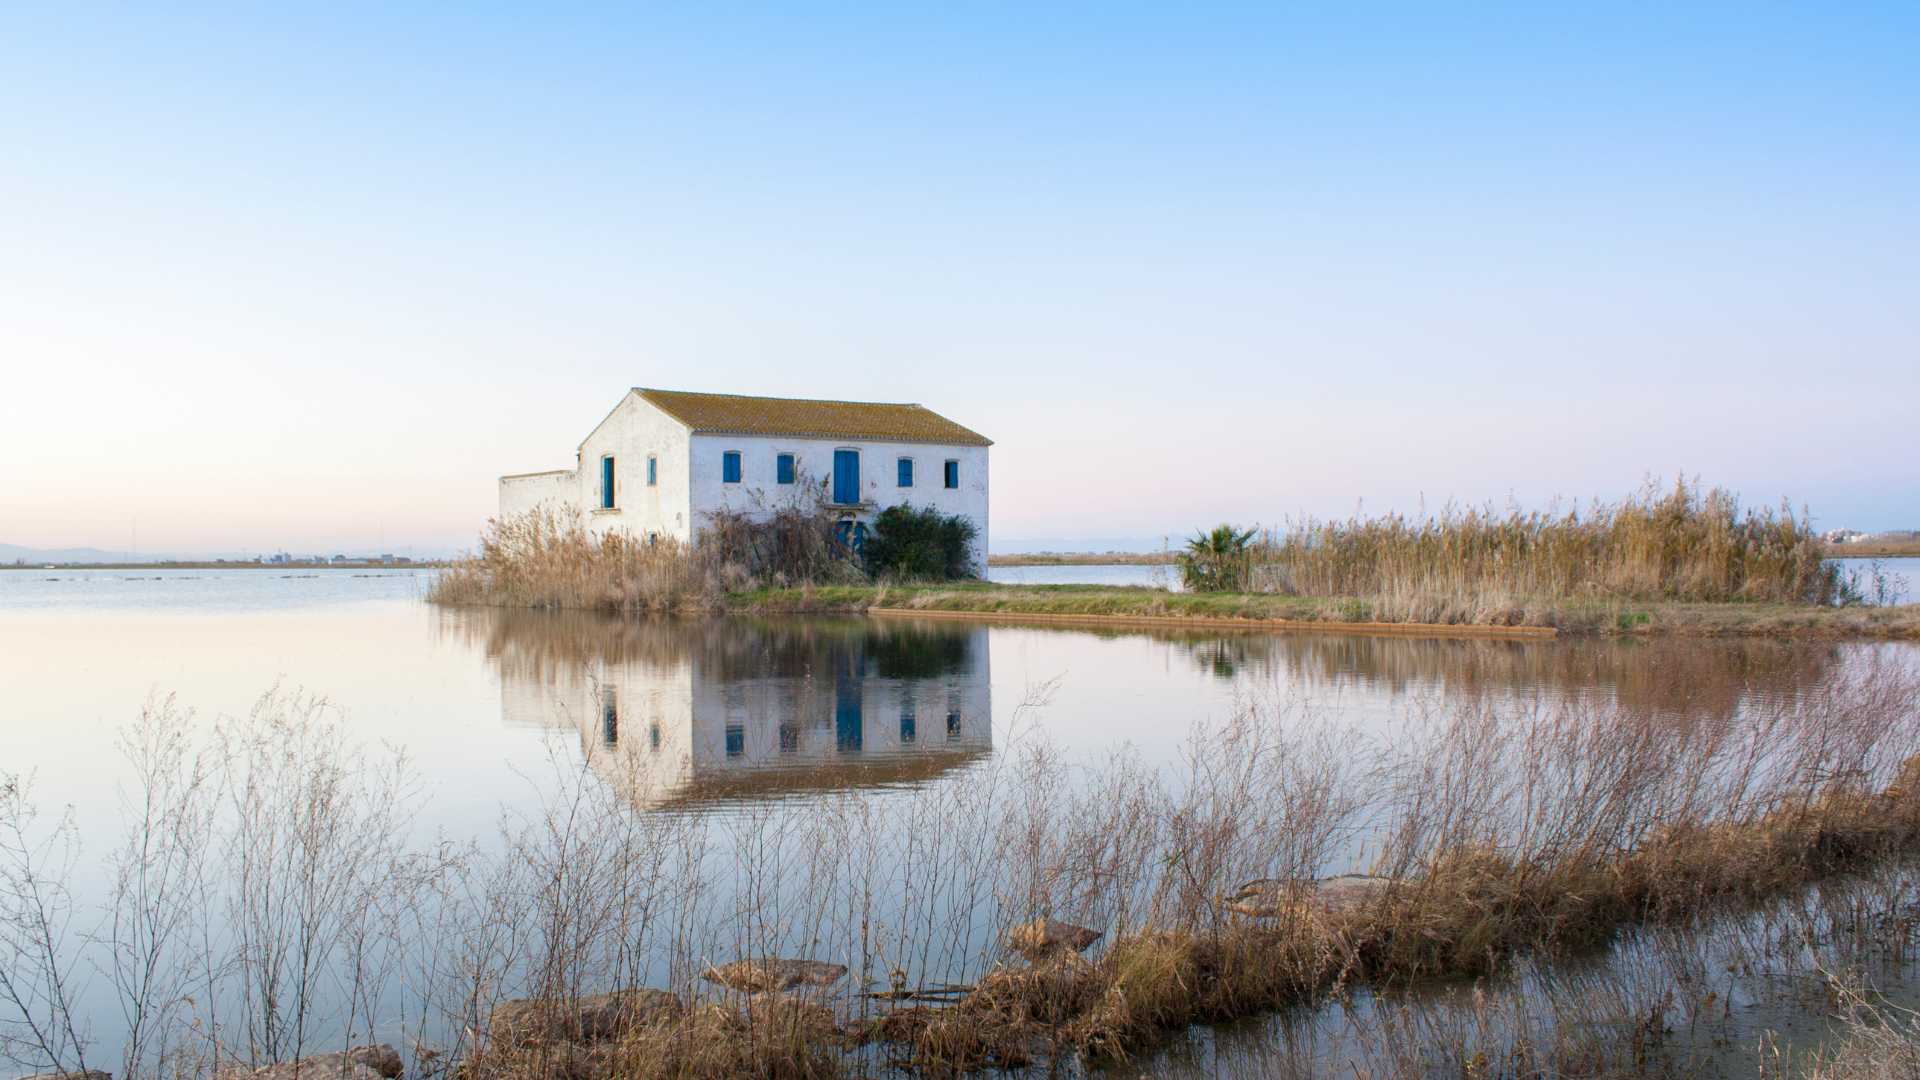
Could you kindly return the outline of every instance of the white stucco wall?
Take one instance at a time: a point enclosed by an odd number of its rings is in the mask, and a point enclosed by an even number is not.
[[[934,507],[943,513],[971,518],[977,530],[974,546],[975,574],[985,577],[989,532],[988,447],[704,434],[690,438],[691,460],[690,490],[696,530],[702,526],[702,515],[714,508],[766,514],[796,498],[812,500],[832,475],[835,450],[854,449],[861,453],[861,506],[853,509],[860,520],[870,520],[880,509],[905,503]],[[779,453],[796,454],[799,484],[778,485],[775,460]],[[731,449],[742,453],[742,477],[739,483],[723,482],[723,453]],[[897,460],[903,456],[915,460],[913,487],[897,487]],[[959,488],[944,488],[944,463],[950,459],[959,461]]]
[[[694,524],[689,499],[689,437],[685,427],[630,391],[601,424],[592,431],[580,447],[577,485],[579,505],[585,507],[590,531],[599,536],[618,528],[642,538],[652,533],[685,541],[692,539]],[[610,454],[615,458],[615,510],[600,510],[601,458]],[[649,454],[658,457],[657,482],[650,487],[646,481],[646,462]]]
[[[574,470],[563,469],[542,472],[502,476],[499,481],[499,513],[502,518],[521,514],[543,505],[564,513],[578,510],[578,482]]]

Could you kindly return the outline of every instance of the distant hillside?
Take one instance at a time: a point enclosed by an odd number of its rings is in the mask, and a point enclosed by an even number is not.
[[[92,548],[50,549],[40,549],[0,543],[0,563],[13,563],[17,561],[51,563],[92,563],[121,562],[126,560],[126,552],[113,552]],[[141,553],[142,558],[162,557]]]

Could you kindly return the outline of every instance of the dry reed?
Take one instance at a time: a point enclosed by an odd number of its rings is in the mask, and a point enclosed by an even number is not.
[[[529,805],[503,815],[499,838],[469,851],[407,837],[407,770],[361,758],[318,704],[279,695],[198,743],[180,714],[158,708],[129,732],[130,753],[147,763],[128,821],[136,834],[180,822],[185,871],[129,862],[152,886],[117,890],[106,905],[131,910],[162,894],[191,914],[152,954],[155,970],[146,1008],[170,1027],[167,1039],[121,1057],[125,1077],[170,1075],[235,1057],[256,1061],[342,1047],[401,1016],[422,1072],[460,1065],[466,1077],[824,1075],[908,1067],[931,1073],[1133,1055],[1181,1026],[1327,1000],[1355,987],[1413,987],[1607,946],[1623,928],[1742,911],[1920,846],[1920,677],[1887,657],[1868,657],[1795,694],[1758,694],[1699,716],[1582,696],[1528,700],[1471,698],[1413,708],[1390,734],[1372,738],[1327,724],[1298,705],[1253,702],[1224,722],[1197,727],[1177,768],[1153,770],[1125,750],[1094,763],[1069,761],[1020,723],[996,737],[999,754],[949,781],[886,794],[836,793],[703,815],[634,811],[616,784],[558,745]],[[536,998],[561,1011],[597,992],[653,985],[678,1004],[607,1039],[488,1039],[489,1018],[507,998]],[[29,947],[60,934],[34,905],[59,884],[59,835],[35,833],[24,798],[10,798],[0,927]],[[811,995],[722,994],[698,978],[710,963],[798,956],[847,965],[846,985]],[[1003,947],[1013,926],[1039,916],[1083,923],[1107,935],[1092,954],[1019,961]],[[1365,868],[1388,882],[1365,902],[1337,909],[1316,904],[1310,882],[1331,870]],[[1254,878],[1293,883],[1267,917],[1235,913],[1222,900]],[[60,1017],[59,996],[37,988],[0,1001],[0,1022]],[[76,1048],[57,1039],[10,1049],[35,1064],[72,1067]],[[116,950],[153,939],[117,924],[105,941]],[[935,1000],[890,1001],[863,992],[889,986]],[[65,957],[86,944],[64,939],[44,950]]]
[[[698,545],[663,536],[650,542],[619,530],[595,535],[575,516],[545,507],[487,522],[476,556],[455,561],[436,578],[427,595],[431,602],[544,609],[580,609],[627,613],[697,612],[723,609],[726,594],[748,588],[866,580],[835,534],[831,517],[796,507],[782,507],[767,515],[712,513]]]
[[[1650,485],[1618,503],[1596,503],[1583,512],[1449,507],[1436,514],[1305,522],[1260,534],[1239,558],[1247,564],[1231,576],[1252,581],[1254,591],[1361,600],[1370,617],[1389,621],[1542,624],[1550,610],[1571,602],[1656,601],[1836,603],[1849,598],[1845,582],[1805,517],[1789,508],[1743,510],[1730,492],[1702,489],[1683,480],[1665,492]]]

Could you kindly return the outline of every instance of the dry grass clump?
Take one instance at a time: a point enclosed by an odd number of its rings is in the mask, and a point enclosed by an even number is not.
[[[650,543],[619,530],[596,536],[576,516],[542,508],[488,522],[476,556],[454,562],[436,578],[427,595],[431,602],[543,609],[578,609],[625,613],[719,610],[729,592],[753,587],[864,580],[847,549],[832,535],[833,521],[818,513],[787,507],[763,518],[734,513],[714,513],[699,545],[662,537]]]
[[[1767,601],[1800,604],[1833,604],[1847,598],[1841,573],[1826,563],[1827,553],[1804,514],[1796,515],[1786,503],[1776,510],[1742,510],[1733,494],[1720,489],[1703,490],[1682,480],[1665,493],[1650,486],[1616,504],[1596,503],[1587,510],[1533,512],[1453,507],[1423,518],[1398,515],[1325,522],[1311,520],[1258,537],[1241,556],[1255,590],[1307,596],[1358,598],[1368,603],[1375,618],[1394,621],[1538,624],[1546,609],[1572,601]]]
[[[786,1080],[816,1080],[843,1075],[839,1033],[831,1010],[817,1003],[795,998],[772,996],[751,998],[744,1003],[707,1003],[676,1013],[671,1020],[657,1019],[632,1024],[610,1038],[585,1042],[558,1037],[495,1047],[476,1061],[468,1074],[503,1080],[586,1080],[609,1077],[717,1077],[756,1076]]]
[[[1815,1054],[1799,1073],[1803,1080],[1920,1080],[1920,1015],[1911,1010],[1871,1005],[1857,991],[1848,993],[1843,1039],[1837,1047]]]

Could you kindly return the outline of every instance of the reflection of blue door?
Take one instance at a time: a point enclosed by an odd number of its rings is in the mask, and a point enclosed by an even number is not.
[[[852,505],[860,501],[859,455],[856,450],[835,450],[834,462],[832,500],[835,504]]]
[[[862,686],[858,675],[844,674],[836,682],[835,721],[837,749],[843,752],[859,752],[863,745]]]

